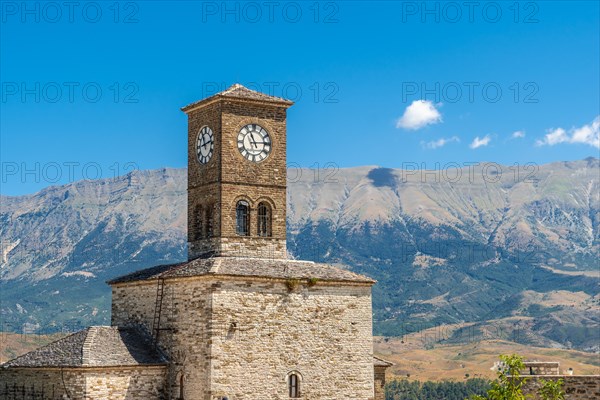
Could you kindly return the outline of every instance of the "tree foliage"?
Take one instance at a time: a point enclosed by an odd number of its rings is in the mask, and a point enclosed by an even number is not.
[[[532,396],[523,394],[523,387],[529,379],[520,375],[525,366],[522,357],[512,353],[512,355],[500,355],[500,362],[496,364],[497,372],[497,379],[491,382],[485,379],[476,378],[467,380],[463,382],[448,381],[436,382],[429,381],[425,382],[411,381],[405,379],[389,381],[386,386],[386,400],[462,400],[467,398],[473,400],[523,400],[532,398]],[[565,395],[563,389],[564,383],[562,379],[554,380],[542,380],[539,381],[541,385],[537,392],[541,400],[565,400]]]
[[[489,380],[477,378],[473,379],[469,379],[463,382],[448,381],[438,382],[426,381],[428,382],[410,381],[405,379],[389,381],[386,387],[386,400],[462,400],[474,394],[485,394],[490,387]]]
[[[531,397],[522,393],[522,389],[528,380],[527,378],[521,377],[520,373],[525,367],[522,357],[514,354],[512,355],[501,355],[497,370],[498,378],[491,383],[491,387],[487,392],[487,396],[477,395],[471,397],[472,400],[524,400]],[[541,386],[538,392],[542,400],[564,400],[563,383],[563,379],[556,380],[558,381],[548,380],[541,380]]]
[[[562,378],[555,381],[553,380],[541,380],[542,385],[538,391],[542,400],[564,400],[565,396],[563,389],[564,382]]]
[[[512,355],[501,355],[497,370],[497,379],[491,383],[491,388],[487,393],[487,397],[475,396],[472,398],[479,400],[483,399],[494,400],[525,400],[525,396],[522,392],[522,386],[526,383],[527,379],[520,376],[520,372],[525,366],[523,360],[520,356],[514,354]]]

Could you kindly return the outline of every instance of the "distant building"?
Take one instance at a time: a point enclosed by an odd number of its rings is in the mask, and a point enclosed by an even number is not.
[[[564,383],[563,388],[566,400],[600,399],[600,375],[575,375],[572,369],[560,372],[560,362],[528,361],[524,361],[525,367],[521,372],[521,375],[528,380],[523,387],[524,394],[530,395],[532,399],[537,399],[537,392],[542,384],[542,380],[555,380],[562,379]]]
[[[234,400],[244,399],[365,400],[384,400],[385,370],[392,364],[373,357],[371,279],[331,265],[288,259],[286,255],[286,112],[293,102],[252,91],[238,84],[227,90],[183,108],[188,117],[188,262],[157,266],[112,280],[112,327],[92,327],[10,361],[0,368],[0,392],[41,393],[48,398],[93,399],[145,399]]]

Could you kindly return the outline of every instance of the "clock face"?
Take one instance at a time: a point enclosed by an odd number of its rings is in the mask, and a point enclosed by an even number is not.
[[[271,139],[267,131],[259,125],[255,124],[248,124],[242,128],[238,134],[238,149],[242,155],[242,156],[251,161],[256,162],[260,162],[268,157],[272,149],[272,144]]]
[[[199,132],[197,138],[196,148],[198,160],[201,164],[206,164],[211,158],[213,154],[214,146],[214,136],[212,130],[208,126],[204,126]]]

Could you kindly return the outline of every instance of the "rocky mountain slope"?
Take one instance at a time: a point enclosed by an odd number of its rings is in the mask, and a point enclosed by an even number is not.
[[[288,249],[294,257],[349,265],[352,270],[372,276],[380,282],[374,288],[375,333],[396,336],[432,329],[446,332],[437,339],[449,342],[471,340],[482,335],[545,346],[599,351],[600,299],[599,291],[600,211],[600,160],[590,159],[535,166],[510,167],[488,164],[436,171],[396,170],[374,167],[288,171]],[[21,197],[0,197],[0,311],[4,330],[33,332],[51,331],[109,322],[110,293],[104,281],[112,277],[155,264],[185,259],[186,171],[167,169],[154,171],[138,171],[116,179],[77,182]],[[449,325],[465,324],[465,329],[442,330]]]

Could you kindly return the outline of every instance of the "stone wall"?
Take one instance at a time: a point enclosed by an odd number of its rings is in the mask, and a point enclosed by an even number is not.
[[[305,400],[363,400],[374,399],[374,385],[372,343],[371,293],[369,286],[333,285],[318,284],[314,286],[302,285],[294,288],[294,282],[244,280],[224,280],[212,294],[212,315],[213,333],[210,354],[210,370],[212,385],[209,400],[219,400],[226,396],[231,400],[248,399],[288,399],[287,377],[293,372],[301,377],[301,397]]]
[[[156,301],[157,291],[157,281],[150,281],[137,284],[121,285],[116,285],[112,286],[112,298],[111,321],[111,326],[120,326],[141,325],[149,332],[151,332]]]
[[[272,104],[255,104],[229,100],[222,103],[222,138],[223,142],[222,163],[223,169],[221,173],[223,182],[229,182],[263,186],[272,185],[285,187],[287,178],[286,157],[286,108]],[[252,163],[243,158],[237,147],[237,135],[243,126],[251,123],[257,123],[267,130],[272,142],[272,151],[268,158],[259,163]],[[285,202],[285,188],[283,192]]]
[[[108,400],[165,399],[165,381],[167,373],[166,367],[141,367],[137,368],[111,369],[107,368],[86,370],[85,375],[86,391],[86,395],[84,399],[95,400],[101,399]]]
[[[314,286],[264,278],[202,277],[166,279],[161,324],[160,343],[174,361],[168,376],[168,390],[175,395],[181,390],[180,383],[183,376],[183,390],[186,400],[215,400],[227,396],[229,400],[254,399],[288,399],[286,377],[294,370],[302,377],[302,400],[371,400],[374,395],[372,342],[371,289],[369,285],[346,285],[318,283]],[[156,296],[156,281],[113,285],[113,325],[141,324],[151,328]]]
[[[528,381],[526,383],[524,387],[524,393],[533,395],[532,399],[541,399],[537,394],[537,391],[541,385],[541,379],[554,380],[563,379],[564,383],[563,387],[566,394],[565,399],[568,400],[577,400],[600,399],[600,375],[564,375],[560,376],[554,375],[549,375],[545,376],[527,376]]]
[[[165,280],[159,338],[159,344],[172,361],[167,378],[167,390],[175,399],[179,394],[183,377],[185,399],[203,399],[203,393],[208,392],[209,382],[208,366],[210,299],[211,283],[205,278],[189,278],[191,279]],[[112,317],[112,324],[120,326],[141,325],[151,332],[156,301],[156,281],[151,281],[113,286]]]
[[[74,373],[72,370],[48,369],[26,368],[12,368],[8,369],[0,368],[0,393],[4,393],[4,389],[14,387],[18,388],[24,386],[26,394],[32,391],[39,393],[43,391],[45,396],[57,398],[64,395],[69,394],[75,399],[81,399],[85,390],[85,377],[81,374]],[[10,395],[2,395],[0,399],[13,399]]]
[[[529,361],[524,361],[525,368],[521,371],[521,375],[560,375],[560,362],[551,362]]]
[[[0,369],[0,394],[7,388],[24,386],[27,398],[35,398],[29,396],[34,391],[37,396],[41,396],[42,391],[47,398],[59,398],[63,396],[72,400],[95,400],[99,399],[110,400],[159,399],[164,398],[164,392],[166,372],[166,367],[147,367],[113,368],[66,368],[62,369],[26,368]],[[5,399],[11,399],[10,395]],[[20,397],[22,392],[18,391]]]
[[[377,365],[374,369],[374,374],[375,396],[375,400],[385,400],[385,396],[386,372],[387,367],[377,367]]]

